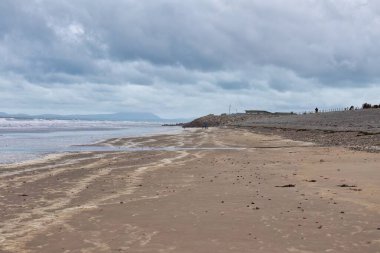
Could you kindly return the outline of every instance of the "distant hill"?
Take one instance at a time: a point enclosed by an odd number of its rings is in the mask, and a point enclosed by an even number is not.
[[[157,122],[161,122],[173,124],[187,122],[193,119],[191,118],[187,118],[167,119],[161,118],[153,113],[143,112],[125,112],[109,114],[99,114],[77,115],[73,114],[73,115],[44,114],[37,115],[19,114],[8,114],[0,111],[0,118],[30,119],[60,120],[90,120],[101,121],[136,121]]]
[[[141,112],[128,112],[108,114],[71,115],[44,114],[39,115],[17,114],[9,114],[0,112],[0,117],[6,118],[27,119],[35,119],[58,120],[98,120],[103,121],[101,120],[116,121],[166,121],[156,115],[151,113]]]

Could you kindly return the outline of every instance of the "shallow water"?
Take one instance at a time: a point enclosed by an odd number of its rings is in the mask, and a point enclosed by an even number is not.
[[[158,134],[163,133],[169,133],[181,131],[180,127],[162,127],[161,123],[121,122],[93,121],[70,121],[48,120],[10,120],[0,119],[0,163],[5,164],[24,161],[34,159],[42,156],[46,154],[66,152],[69,151],[90,151],[90,147],[78,146],[76,145],[86,145],[110,138],[129,137]],[[97,149],[93,146],[92,149]]]

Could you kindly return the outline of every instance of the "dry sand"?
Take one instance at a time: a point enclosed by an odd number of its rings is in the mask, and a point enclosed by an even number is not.
[[[179,150],[160,150],[128,152],[92,152],[54,156],[36,162],[0,167],[0,252],[266,252],[380,252],[380,153],[368,153],[336,147],[323,147],[308,143],[288,140],[275,136],[258,135],[242,129],[209,129],[205,130],[186,130],[182,134],[110,140],[101,144],[108,145],[142,147],[183,147]]]

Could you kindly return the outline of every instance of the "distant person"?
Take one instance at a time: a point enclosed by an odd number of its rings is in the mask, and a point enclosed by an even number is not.
[[[355,109],[354,106],[352,106],[348,109],[350,110],[354,110]]]
[[[318,113],[319,110],[316,106],[315,111],[315,113]]]

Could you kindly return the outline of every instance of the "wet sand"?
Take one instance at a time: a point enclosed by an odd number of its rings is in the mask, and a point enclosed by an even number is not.
[[[108,140],[99,144],[107,146],[152,147],[181,147],[180,151],[157,149],[137,151],[84,152],[53,156],[34,162],[0,167],[0,252],[306,252],[380,252],[380,155],[336,147],[323,147],[311,143],[289,140],[276,136],[259,135],[243,129],[210,129],[206,130],[186,130],[182,134]]]

